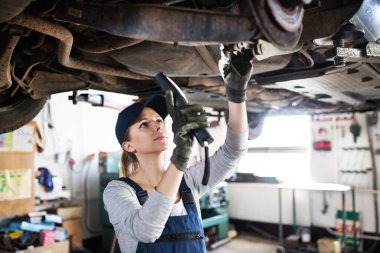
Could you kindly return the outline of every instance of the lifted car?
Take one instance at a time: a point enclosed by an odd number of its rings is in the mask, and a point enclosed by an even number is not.
[[[91,89],[116,92],[144,97],[160,90],[152,79],[157,73],[163,72],[177,82],[191,101],[223,111],[226,107],[223,84],[218,67],[221,43],[233,50],[248,48],[254,51],[254,71],[247,92],[248,115],[252,139],[259,133],[263,116],[277,114],[305,114],[378,110],[380,100],[380,8],[380,2],[375,0],[344,0],[339,1],[319,0],[188,0],[115,1],[93,0],[80,1],[2,0],[0,18],[0,133],[11,131],[30,121],[41,110],[50,94],[68,91]]]

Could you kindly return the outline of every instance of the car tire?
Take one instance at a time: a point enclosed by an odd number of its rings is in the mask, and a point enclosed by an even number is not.
[[[39,99],[34,99],[30,97],[31,96],[20,91],[18,91],[13,97],[9,96],[9,94],[0,94],[0,134],[3,133],[9,132],[21,127],[31,121],[41,110],[46,103],[47,97]]]

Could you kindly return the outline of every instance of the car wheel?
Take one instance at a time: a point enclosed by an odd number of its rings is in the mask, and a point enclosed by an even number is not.
[[[4,94],[0,93],[0,133],[6,133],[21,127],[32,120],[39,112],[43,107],[47,99],[47,97],[36,99],[31,98],[30,95],[24,93],[19,90],[12,97],[10,92]]]

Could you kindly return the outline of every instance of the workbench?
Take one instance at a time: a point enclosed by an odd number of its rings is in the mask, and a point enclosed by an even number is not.
[[[287,247],[284,243],[283,233],[282,212],[282,201],[281,194],[284,189],[292,190],[293,196],[293,204],[292,208],[293,214],[293,225],[295,222],[295,190],[315,191],[319,191],[340,192],[342,197],[342,216],[343,224],[342,229],[343,227],[342,234],[342,252],[346,253],[346,217],[347,219],[346,209],[345,205],[346,205],[345,193],[354,189],[346,185],[334,184],[322,183],[306,182],[304,183],[288,183],[278,184],[277,186],[279,198],[279,225],[278,229],[279,237],[279,245],[285,249]],[[355,196],[353,191],[352,197],[353,212],[355,212]],[[354,242],[356,238],[356,233],[354,233]],[[356,231],[355,228],[355,221],[354,224],[354,231]]]

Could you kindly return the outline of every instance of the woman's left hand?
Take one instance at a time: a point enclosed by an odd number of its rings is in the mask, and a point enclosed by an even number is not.
[[[191,131],[198,128],[207,128],[208,126],[206,114],[201,105],[193,104],[195,105],[187,105],[175,108],[173,95],[171,91],[166,92],[166,101],[169,114],[173,120],[172,129],[174,136],[174,142],[176,145],[171,158],[171,162],[180,170],[183,171],[186,169],[188,161],[190,157],[192,145],[192,136]]]

